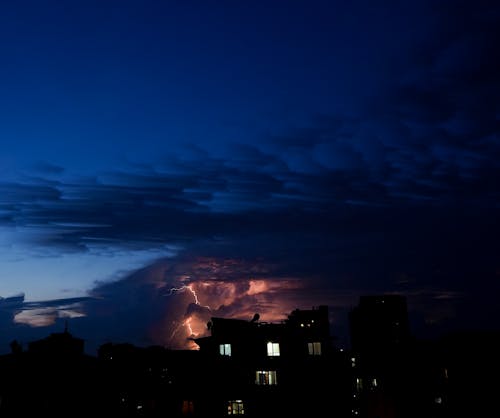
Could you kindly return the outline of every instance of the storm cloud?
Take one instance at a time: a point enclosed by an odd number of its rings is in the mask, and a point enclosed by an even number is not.
[[[425,2],[426,14],[410,45],[401,45],[387,62],[384,73],[372,75],[380,85],[348,111],[311,114],[307,121],[253,138],[227,142],[217,147],[201,138],[152,160],[83,176],[47,161],[39,163],[18,180],[0,183],[0,229],[7,234],[15,234],[18,244],[27,247],[32,257],[54,257],[64,254],[86,254],[111,259],[117,253],[147,252],[149,259],[139,268],[126,267],[87,286],[85,299],[36,307],[5,299],[0,300],[3,324],[29,326],[55,324],[67,317],[94,346],[100,341],[133,341],[139,344],[160,344],[177,348],[193,347],[189,337],[202,333],[210,315],[249,318],[258,311],[265,320],[280,320],[291,310],[327,303],[332,311],[333,334],[346,335],[347,313],[360,294],[385,292],[406,294],[415,329],[422,332],[482,324],[489,316],[500,314],[490,296],[499,290],[498,225],[500,170],[500,51],[499,8],[492,2]]]

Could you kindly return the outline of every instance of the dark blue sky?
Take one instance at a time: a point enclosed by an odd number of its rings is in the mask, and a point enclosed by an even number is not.
[[[361,294],[395,292],[407,295],[414,333],[433,336],[454,329],[498,326],[499,260],[500,103],[500,8],[492,1],[389,1],[379,4],[369,1],[256,1],[18,1],[0,5],[0,319],[2,352],[15,337],[24,343],[62,329],[67,318],[74,333],[86,340],[90,350],[107,341],[186,347],[188,335],[201,333],[210,315],[250,318],[258,311],[264,320],[280,320],[293,309],[328,304],[332,314],[332,332],[347,345],[347,313]]]

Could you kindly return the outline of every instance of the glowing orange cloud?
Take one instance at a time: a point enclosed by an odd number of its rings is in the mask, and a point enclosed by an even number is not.
[[[237,318],[250,320],[255,313],[259,313],[261,322],[278,322],[284,320],[292,310],[304,304],[304,282],[298,278],[268,277],[263,276],[270,273],[263,265],[251,265],[247,262],[231,259],[220,260],[212,258],[196,259],[191,265],[184,265],[190,273],[181,273],[176,278],[177,286],[164,287],[165,306],[164,319],[153,328],[153,338],[159,343],[174,349],[196,349],[197,345],[189,338],[206,335],[208,331],[206,325],[212,316]],[[246,271],[251,271],[251,275],[244,276]],[[306,304],[306,308],[312,307]]]
[[[63,307],[49,307],[30,309],[22,310],[14,316],[14,323],[28,325],[32,327],[45,327],[54,324],[58,318],[76,318],[86,316],[79,310],[79,306],[65,306]]]

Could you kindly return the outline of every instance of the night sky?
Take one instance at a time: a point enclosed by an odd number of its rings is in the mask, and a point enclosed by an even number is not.
[[[24,344],[63,330],[66,320],[73,335],[85,339],[89,353],[105,342],[128,342],[139,345],[159,344],[171,348],[194,348],[188,337],[203,334],[210,315],[249,319],[259,312],[262,321],[280,321],[295,308],[329,305],[333,332],[341,346],[348,346],[347,313],[365,294],[392,293],[406,294],[413,333],[423,339],[458,329],[498,329],[500,317],[500,30],[500,4],[494,1],[343,1],[339,0],[207,1],[60,1],[18,0],[0,5],[0,353],[8,352],[13,338]]]

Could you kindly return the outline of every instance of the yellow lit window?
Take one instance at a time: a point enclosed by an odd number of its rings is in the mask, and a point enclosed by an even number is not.
[[[363,383],[362,378],[356,378],[355,382],[356,384],[356,389],[359,393],[363,388]]]
[[[277,378],[276,371],[272,370],[274,371],[256,371],[256,384],[259,385],[276,385],[277,383]]]
[[[321,343],[319,342],[311,342],[309,343],[308,344],[308,349],[309,355],[321,355]]]
[[[228,401],[228,407],[227,412],[228,410],[228,415],[244,415],[244,408],[243,401],[241,400],[230,400],[232,401]]]
[[[280,350],[279,343],[268,342],[267,345],[267,355],[270,356],[280,356]]]

